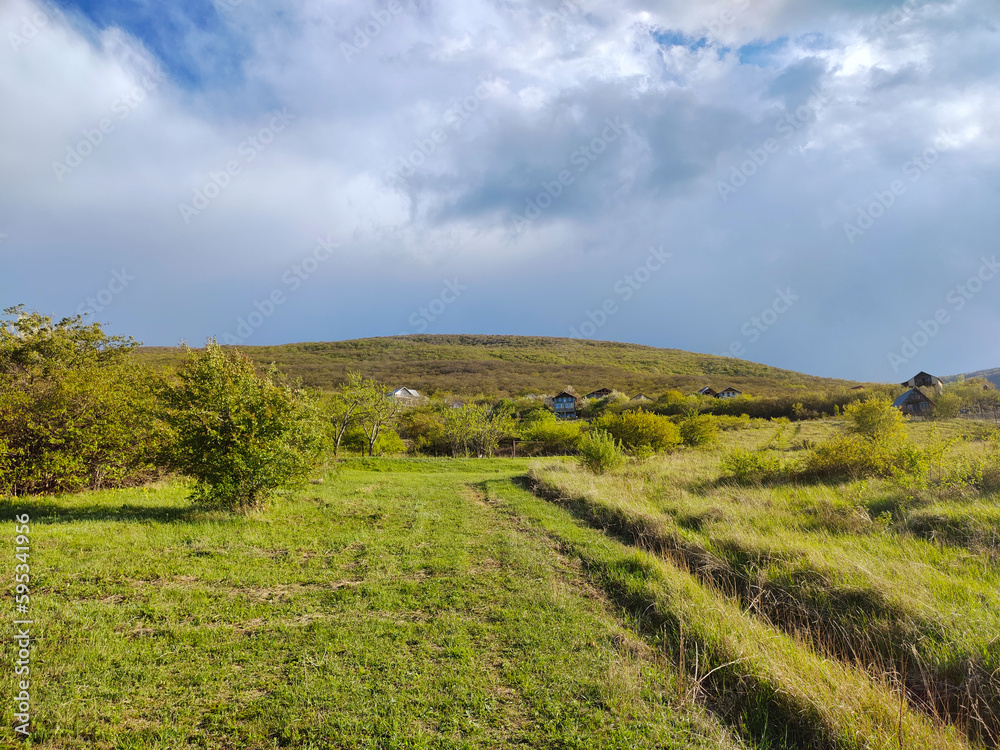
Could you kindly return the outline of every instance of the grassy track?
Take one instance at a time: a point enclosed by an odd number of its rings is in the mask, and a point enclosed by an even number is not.
[[[257,516],[233,518],[189,511],[181,485],[4,503],[4,517],[28,510],[33,524],[32,591],[38,639],[33,654],[34,747],[46,748],[493,748],[534,747],[571,748],[734,747],[742,744],[686,696],[670,662],[634,632],[578,565],[519,512],[550,513],[554,509],[510,483],[527,465],[510,461],[361,461],[297,499],[282,501]],[[487,481],[506,488],[524,507],[519,511],[483,501]],[[13,662],[12,642],[4,638],[0,654],[4,665]],[[3,695],[12,695],[11,669],[4,668]],[[5,731],[1,746],[24,747]],[[557,511],[567,529],[578,528],[565,512]],[[11,703],[4,701],[4,723],[10,728]]]

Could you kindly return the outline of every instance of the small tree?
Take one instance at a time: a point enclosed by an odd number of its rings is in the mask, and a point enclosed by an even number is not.
[[[578,443],[581,464],[591,471],[597,474],[602,474],[620,466],[625,459],[620,443],[604,430],[592,430],[582,436]]]
[[[395,398],[387,394],[384,386],[373,379],[361,380],[358,393],[360,402],[357,412],[359,424],[364,432],[368,442],[368,455],[373,457],[375,447],[380,434],[385,427],[392,425],[401,408],[399,401]]]
[[[871,442],[903,441],[906,436],[905,419],[900,410],[894,407],[889,399],[879,397],[847,405],[843,412],[848,433],[857,435]]]
[[[478,413],[478,407],[471,405],[464,405],[457,408],[452,408],[447,411],[444,421],[444,435],[450,446],[453,457],[457,457],[460,450],[468,457],[469,447],[475,437],[480,417]]]
[[[473,415],[473,442],[480,457],[484,455],[491,458],[498,448],[501,440],[513,434],[516,428],[513,411],[508,404],[500,403],[493,408],[479,407]]]
[[[333,442],[334,456],[338,455],[344,437],[350,427],[356,424],[359,417],[359,413],[364,403],[367,384],[359,373],[353,372],[348,374],[347,382],[342,385],[339,390],[328,397],[324,405],[333,431]]]
[[[709,445],[715,441],[718,433],[717,418],[710,415],[697,415],[691,414],[679,424],[680,435],[684,445],[695,447]]]
[[[178,374],[179,383],[167,389],[164,398],[166,402],[165,419],[175,433],[171,460],[175,468],[197,480],[193,498],[197,501],[230,510],[248,510],[259,506],[278,489],[300,484],[315,463],[320,443],[319,415],[314,403],[304,394],[277,382],[274,368],[262,374],[247,356],[235,350],[222,349],[213,339],[201,352],[189,350],[187,359]]]

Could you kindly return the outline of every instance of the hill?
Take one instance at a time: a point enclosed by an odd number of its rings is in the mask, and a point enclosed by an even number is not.
[[[755,396],[778,395],[794,388],[810,391],[824,391],[850,387],[856,382],[812,376],[738,359],[630,344],[549,337],[465,335],[411,335],[360,339],[336,342],[240,347],[259,363],[276,365],[288,375],[314,387],[331,388],[343,381],[349,371],[356,370],[393,386],[406,386],[431,394],[437,391],[456,394],[523,395],[531,393],[553,393],[571,385],[581,394],[608,386],[631,395],[641,392],[653,395],[673,388],[689,393],[708,385],[718,390],[730,385]],[[143,347],[138,355],[152,365],[173,366],[180,362],[184,351],[174,347]]]
[[[984,378],[988,380],[996,386],[1000,388],[1000,368],[991,368],[968,373],[961,375],[951,376],[943,380],[950,382],[962,378],[968,379],[978,377]]]

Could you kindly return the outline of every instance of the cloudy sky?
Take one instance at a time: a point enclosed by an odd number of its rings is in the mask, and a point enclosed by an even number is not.
[[[202,343],[208,336],[255,345],[409,333],[500,333],[587,337],[737,356],[814,374],[898,382],[920,368],[943,375],[1000,365],[1000,210],[1000,7],[995,0],[565,0],[177,0],[0,0],[0,298],[60,317],[83,312],[149,344]]]

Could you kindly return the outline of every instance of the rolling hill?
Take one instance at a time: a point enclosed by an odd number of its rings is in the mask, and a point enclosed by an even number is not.
[[[973,372],[958,376],[952,376],[944,379],[949,382],[962,378],[968,379],[978,377],[984,378],[988,380],[996,386],[1000,388],[1000,368],[992,368]]]
[[[284,373],[312,387],[331,388],[342,382],[349,371],[359,371],[394,387],[405,385],[425,393],[444,392],[460,395],[522,395],[532,393],[554,393],[570,385],[582,394],[606,386],[633,395],[641,392],[652,396],[673,388],[689,393],[708,385],[718,390],[730,385],[752,395],[777,395],[793,388],[808,391],[825,391],[854,386],[855,382],[807,375],[743,360],[640,345],[562,338],[492,335],[413,335],[359,339],[336,342],[240,347],[261,364],[275,363]],[[173,347],[143,347],[138,355],[149,364],[169,367],[180,363],[184,350]]]

